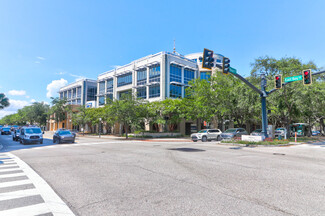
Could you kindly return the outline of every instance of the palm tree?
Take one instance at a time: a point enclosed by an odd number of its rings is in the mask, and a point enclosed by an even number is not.
[[[4,107],[8,107],[10,105],[9,100],[5,95],[4,93],[0,93],[0,110],[6,108]]]

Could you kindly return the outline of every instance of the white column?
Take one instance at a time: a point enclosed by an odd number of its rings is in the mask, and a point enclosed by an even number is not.
[[[184,84],[184,67],[181,67],[181,83]],[[184,88],[186,87],[182,86],[181,89],[181,96],[183,99],[185,95],[184,94]]]
[[[149,99],[149,86],[147,85],[146,88],[146,99]],[[148,85],[149,83],[149,67],[145,68],[147,69],[147,83]]]

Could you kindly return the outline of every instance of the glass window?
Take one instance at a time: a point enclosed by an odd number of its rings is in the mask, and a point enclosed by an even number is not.
[[[78,87],[77,90],[77,96],[78,98],[81,97],[81,87]]]
[[[113,95],[114,94],[110,93],[108,95],[107,93],[107,98],[111,100],[113,100]]]
[[[203,57],[199,58],[199,62],[202,62],[202,58]]]
[[[41,133],[42,133],[40,128],[26,128],[25,131],[26,134]]]
[[[119,99],[122,99],[128,97],[128,95],[131,95],[131,90],[129,90],[125,91],[119,92]]]
[[[160,82],[160,66],[161,65],[157,64],[152,66],[149,68],[149,83],[156,82]]]
[[[139,98],[146,99],[146,87],[140,87],[142,88],[138,88],[137,91],[137,97]]]
[[[72,90],[72,98],[76,98],[76,88],[75,88],[73,89]]]
[[[71,90],[68,90],[68,98],[71,98]]]
[[[96,100],[97,88],[97,87],[92,86],[88,86],[87,91],[87,101],[94,101]]]
[[[108,79],[107,82],[107,93],[113,93],[113,79]]]
[[[61,135],[71,135],[71,132],[66,130],[64,131],[59,131],[58,134]]]
[[[99,94],[104,94],[105,92],[105,81],[101,81],[103,82],[99,82]]]
[[[128,74],[121,75],[118,77],[117,78],[117,87],[123,86],[126,85],[132,84],[132,73],[126,73]]]
[[[156,85],[154,85],[149,87],[149,98],[160,97],[160,84]]]
[[[67,98],[67,91],[65,91],[64,94],[64,98]]]
[[[81,105],[81,99],[77,99],[77,105]]]
[[[177,65],[171,64],[170,67],[170,82],[177,82],[181,83],[182,81],[182,67]]]
[[[197,59],[191,59],[196,62],[197,62]]]
[[[60,94],[60,99],[63,99],[64,97],[64,93],[62,91]]]
[[[100,96],[99,99],[99,106],[105,105],[105,96]]]
[[[147,76],[147,70],[145,67],[144,69],[138,70],[137,73],[137,85],[142,85],[146,84]]]
[[[190,83],[188,82],[194,79],[194,77],[195,71],[190,69],[185,68],[184,71],[184,83],[186,84]]]
[[[200,75],[200,79],[205,79],[206,80],[210,79],[211,75],[211,72],[201,72]]]
[[[181,98],[182,94],[182,87],[178,85],[171,84],[170,87],[170,97],[173,98]]]

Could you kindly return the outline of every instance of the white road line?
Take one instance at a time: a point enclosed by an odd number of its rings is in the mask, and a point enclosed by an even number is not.
[[[30,196],[37,195],[39,194],[38,190],[34,188],[35,189],[30,189],[22,190],[11,192],[4,193],[0,193],[0,201],[13,199],[25,197]]]
[[[14,155],[10,153],[7,154],[11,156],[10,157],[14,158],[17,163],[22,169],[34,185],[36,189],[37,189],[45,202],[45,205],[49,208],[51,213],[52,212],[54,216],[63,216],[61,215],[68,216],[74,216],[73,212],[70,209],[54,191],[46,182],[46,181],[39,176],[31,167],[19,158]],[[21,214],[25,216],[27,214]]]
[[[32,183],[31,180],[27,179],[25,180],[21,180],[6,182],[0,183],[0,188],[10,187],[13,186],[17,186],[21,185],[30,184]]]
[[[0,174],[3,172],[16,171],[22,170],[19,168],[13,168],[11,169],[0,169]]]
[[[26,174],[22,173],[14,173],[12,174],[8,174],[0,175],[0,179],[5,178],[15,177],[26,176]]]
[[[0,211],[0,216],[33,216],[41,214],[49,213],[51,211],[45,203],[41,203],[41,204],[32,205],[28,206],[11,209],[2,211]]]

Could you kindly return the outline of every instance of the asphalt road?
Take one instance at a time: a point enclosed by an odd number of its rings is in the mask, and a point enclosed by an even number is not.
[[[57,193],[68,205],[76,215],[102,216],[111,215],[199,215],[325,215],[325,143],[287,147],[262,147],[254,148],[219,145],[213,142],[204,143],[129,141],[89,138],[79,138],[76,144],[52,144],[51,140],[46,140],[43,145],[31,145],[23,146],[4,136],[0,136],[0,143],[4,144],[3,152],[9,151],[30,165]]]

